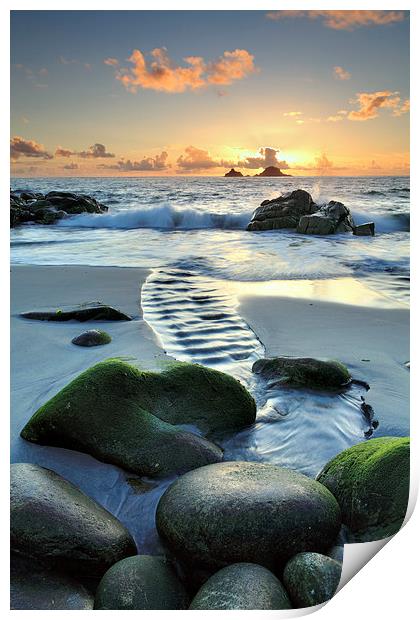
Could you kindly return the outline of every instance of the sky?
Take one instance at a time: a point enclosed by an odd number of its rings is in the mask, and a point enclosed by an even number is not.
[[[250,176],[261,172],[267,165],[275,165],[291,175],[409,175],[409,13],[405,11],[298,11],[13,11],[11,15],[11,167],[13,176],[70,176],[223,175],[231,166]]]

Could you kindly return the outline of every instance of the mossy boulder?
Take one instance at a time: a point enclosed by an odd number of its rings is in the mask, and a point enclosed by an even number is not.
[[[295,607],[302,608],[318,605],[331,599],[335,593],[340,581],[342,569],[342,565],[338,562],[322,554],[310,552],[304,552],[297,555],[290,559],[284,570],[283,577],[283,581],[289,595]]]
[[[404,520],[407,508],[409,493],[410,455],[410,438],[382,437],[369,440],[345,450],[332,459],[319,474],[317,480],[327,487],[336,498],[341,508],[343,521],[351,529],[354,541],[370,541],[379,540],[394,534],[400,529]]]
[[[340,528],[340,510],[335,498],[326,488],[314,480],[294,471],[264,463],[235,461],[210,465],[185,474],[173,483],[162,496],[157,507],[156,520],[158,532],[169,548],[183,564],[216,570],[232,563],[247,562],[260,564],[270,569],[284,562],[297,553],[305,550],[324,551],[333,544]]]
[[[72,343],[78,346],[86,347],[99,346],[107,344],[111,342],[111,336],[107,332],[100,330],[88,330],[77,336],[72,339]]]
[[[72,308],[60,308],[50,311],[32,311],[21,313],[20,316],[25,319],[45,321],[64,322],[73,320],[81,322],[92,321],[131,321],[132,317],[110,306],[103,304],[87,304]]]
[[[192,601],[190,609],[197,610],[274,610],[291,609],[291,604],[285,588],[275,575],[266,568],[257,564],[247,563],[236,563],[222,569],[213,575],[209,579],[200,589]]]
[[[21,436],[29,441],[87,452],[100,460],[114,464],[141,475],[160,476],[175,472],[182,472],[222,460],[223,456],[221,449],[213,443],[198,435],[173,425],[184,423],[199,425],[201,421],[219,427],[224,421],[227,427],[238,423],[240,415],[247,421],[247,412],[239,409],[245,400],[252,407],[253,401],[244,388],[231,377],[190,364],[174,364],[162,373],[142,371],[118,359],[111,359],[93,366],[76,378],[36,412],[21,432]],[[244,398],[234,408],[235,391]],[[223,409],[223,394],[227,401],[227,408]]]
[[[94,597],[83,585],[73,578],[56,571],[47,570],[32,560],[28,560],[12,553],[11,563],[10,586],[10,609],[16,610],[93,610]]]
[[[19,463],[11,465],[11,551],[39,561],[49,568],[57,568],[75,575],[101,576],[111,566],[120,559],[135,554],[137,550],[133,539],[127,529],[110,513],[83,493],[72,484],[54,472],[34,464]]]
[[[277,357],[257,360],[254,364],[252,369],[254,373],[261,375],[266,380],[270,380],[273,385],[283,385],[293,387],[304,387],[312,389],[329,390],[334,390],[341,389],[349,384],[352,379],[351,375],[346,366],[340,362],[333,360],[324,361],[312,358]]]
[[[103,577],[96,591],[94,609],[101,610],[174,610],[187,608],[189,600],[185,590],[168,561],[162,557],[139,555],[122,560],[111,567]]]

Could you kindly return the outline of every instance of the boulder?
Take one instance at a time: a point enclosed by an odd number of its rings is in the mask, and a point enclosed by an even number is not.
[[[368,223],[364,223],[360,225],[354,226],[353,230],[353,234],[357,236],[374,236],[375,234],[375,225],[372,221]]]
[[[409,492],[410,454],[409,456],[410,443],[409,438],[383,437],[369,440],[343,451],[326,464],[316,479],[327,487],[336,498],[341,508],[343,521],[352,533],[353,540],[358,542],[379,540],[395,534],[401,527],[406,514]]]
[[[190,609],[197,610],[274,610],[291,609],[291,604],[284,587],[274,574],[264,567],[253,563],[236,563],[222,569],[213,575],[209,579],[200,589],[192,601]]]
[[[296,228],[302,215],[314,213],[318,208],[312,199],[311,195],[307,192],[299,189],[280,196],[272,200],[264,200],[260,207],[255,210],[252,216],[251,221],[247,226],[247,230],[252,231],[276,229],[289,228]]]
[[[34,464],[19,463],[11,465],[11,551],[39,561],[47,567],[55,568],[76,575],[100,576],[117,561],[137,552],[135,543],[127,529],[110,513],[83,493],[72,484],[54,472]]]
[[[309,607],[323,603],[329,600],[334,596],[340,581],[342,569],[342,565],[338,562],[322,554],[310,552],[305,552],[298,554],[289,560],[284,570],[283,577],[283,581],[294,607],[301,608]]]
[[[106,332],[99,330],[87,330],[78,336],[73,338],[72,343],[78,346],[87,347],[98,346],[107,344],[111,342],[111,336]]]
[[[100,582],[96,592],[94,608],[100,610],[170,610],[187,609],[189,600],[186,592],[166,558],[142,555],[137,555],[118,562],[107,571]]]
[[[253,400],[239,383],[226,375],[191,364],[174,364],[162,373],[142,371],[118,359],[111,359],[93,366],[76,378],[37,411],[22,430],[21,436],[28,441],[78,450],[92,455],[100,460],[114,464],[140,475],[159,476],[185,471],[222,460],[223,455],[219,447],[200,436],[179,428],[172,424],[192,424],[201,422],[207,426],[217,426],[243,423],[249,419],[249,413],[242,408],[247,401],[252,414]]]
[[[37,223],[48,225],[53,224],[57,221],[67,216],[66,212],[62,210],[58,210],[54,208],[41,208],[36,211],[34,215],[33,220]]]
[[[300,219],[297,228],[297,232],[303,234],[312,234],[325,235],[343,232],[351,232],[355,226],[349,209],[343,203],[334,201],[330,201],[327,205],[321,206],[314,214],[305,214]]]
[[[271,385],[284,385],[292,387],[303,387],[311,389],[332,390],[341,389],[346,386],[351,382],[352,378],[347,368],[340,362],[333,360],[324,361],[312,358],[275,357],[277,358],[271,358],[259,359],[253,364],[252,371],[257,374],[261,375],[265,380],[271,381]]]
[[[73,320],[81,322],[92,321],[131,321],[133,318],[119,310],[107,305],[97,304],[85,304],[75,308],[65,309],[60,308],[52,311],[34,311],[26,312],[19,314],[22,318],[34,320],[63,322]]]
[[[243,177],[243,175],[240,171],[236,171],[234,168],[230,168],[232,169],[223,176],[228,177]]]
[[[264,171],[254,176],[265,177],[290,177],[291,175],[283,173],[278,167],[274,166],[269,166],[264,169]]]
[[[12,556],[10,577],[11,595],[10,606],[12,610],[93,610],[94,599],[91,593],[87,591],[85,587],[73,578],[55,571],[45,569],[35,562],[13,554]]]
[[[273,569],[301,551],[325,551],[333,544],[339,531],[341,522],[339,506],[330,492],[314,480],[294,471],[263,463],[237,461],[210,465],[185,474],[173,483],[162,496],[157,507],[156,520],[158,532],[169,548],[182,563],[193,568],[197,566],[213,570],[238,562],[252,562]]]

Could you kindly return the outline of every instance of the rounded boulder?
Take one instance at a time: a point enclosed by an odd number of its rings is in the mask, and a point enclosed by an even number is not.
[[[320,604],[329,600],[334,596],[340,581],[342,569],[342,565],[337,561],[318,553],[309,552],[298,554],[289,560],[284,570],[283,577],[284,584],[295,607],[302,608],[308,607]]]

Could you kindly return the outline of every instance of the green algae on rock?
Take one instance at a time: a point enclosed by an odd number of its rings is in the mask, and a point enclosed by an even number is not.
[[[187,609],[189,600],[185,590],[166,558],[142,555],[138,555],[119,561],[108,570],[103,577],[96,591],[94,608],[98,610],[168,610]]]
[[[100,460],[114,464],[140,475],[161,476],[176,472],[182,472],[222,460],[223,454],[219,447],[199,435],[181,429],[162,419],[166,411],[168,420],[173,416],[174,422],[194,423],[196,415],[200,415],[197,385],[189,387],[200,372],[199,367],[189,364],[175,364],[174,372],[178,376],[183,373],[183,381],[171,381],[171,369],[162,374],[142,371],[120,360],[111,359],[97,364],[81,374],[39,409],[32,417],[21,432],[22,437],[31,442],[73,449],[91,454]],[[209,391],[217,387],[210,382],[205,383],[206,374],[201,384],[203,388],[203,400],[209,397]],[[230,377],[222,375],[214,402],[220,403],[221,382],[226,381],[228,388],[231,384]],[[212,406],[203,402],[203,410],[209,414]],[[221,412],[215,408],[215,416]]]
[[[252,369],[254,373],[259,374],[266,380],[275,381],[275,384],[280,384],[292,387],[304,387],[313,389],[330,390],[341,389],[349,384],[352,378],[350,373],[346,367],[340,362],[333,360],[324,361],[312,358],[277,357],[257,360],[254,364]]]
[[[351,530],[354,541],[371,541],[383,539],[396,533],[401,527],[406,514],[409,492],[410,458],[410,441],[408,437],[383,437],[369,440],[343,451],[327,463],[316,479],[327,487],[336,498],[341,508],[343,521]]]
[[[137,550],[133,539],[128,531],[114,516],[72,484],[51,470],[29,463],[11,464],[11,550],[20,555],[40,561],[47,567],[55,568],[76,575],[101,576],[111,566],[120,559],[135,554]]]
[[[335,593],[340,581],[342,569],[342,565],[338,562],[328,557],[318,553],[308,552],[304,552],[298,554],[289,560],[284,570],[283,577],[283,581],[287,591],[295,607],[302,608],[317,605],[327,601],[331,599]]]
[[[189,609],[198,610],[272,610],[291,609],[291,604],[285,588],[273,573],[263,566],[251,563],[236,563],[223,568],[210,577],[195,596]]]
[[[74,308],[65,308],[67,309],[58,308],[53,311],[33,311],[21,313],[20,316],[25,319],[45,321],[64,322],[73,320],[81,322],[94,321],[131,321],[132,317],[110,306],[96,303],[97,304],[87,304],[78,306]]]
[[[265,463],[235,461],[209,465],[183,475],[168,488],[160,499],[156,514],[156,523],[159,534],[177,558],[185,565],[213,570],[238,562],[248,562],[260,564],[270,569],[275,568],[297,553],[303,551],[326,551],[335,541],[340,528],[340,509],[334,497],[323,485],[297,472]]]

